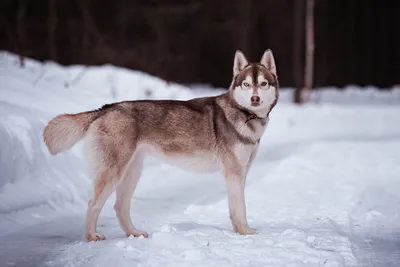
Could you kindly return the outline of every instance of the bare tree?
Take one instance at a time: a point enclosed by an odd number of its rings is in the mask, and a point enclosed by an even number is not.
[[[304,85],[305,89],[303,93],[303,102],[308,100],[310,92],[313,86],[314,70],[314,46],[315,48],[314,39],[314,12],[315,0],[307,0],[306,9],[306,57],[304,79]]]
[[[97,26],[96,22],[92,15],[90,11],[90,0],[77,0],[78,7],[81,15],[83,18],[84,22],[84,26],[86,30],[85,35],[88,34],[94,37],[95,41],[97,45],[105,46],[105,41]]]
[[[19,51],[18,47],[18,43],[17,36],[15,36],[15,31],[12,24],[9,22],[5,16],[5,12],[0,12],[0,24],[4,30],[6,34],[6,38],[7,38],[10,44],[10,50]]]
[[[252,53],[250,52],[254,49],[251,48],[251,44],[250,40],[255,43],[254,36],[251,36],[252,20],[251,16],[255,14],[251,14],[252,5],[252,1],[243,1],[243,2],[240,7],[242,17],[241,18],[241,24],[240,22],[241,27],[238,29],[238,33],[239,33],[238,37],[240,41],[240,46],[239,48],[250,58],[252,57]]]
[[[26,12],[27,2],[28,1],[24,0],[18,2],[18,9],[16,14],[17,32],[17,37],[19,49],[19,58],[20,66],[24,68],[25,62],[25,55],[27,43],[26,31],[25,18]]]
[[[49,13],[48,34],[48,47],[50,54],[50,59],[56,61],[57,61],[57,49],[55,39],[55,32],[57,25],[58,21],[57,14],[56,0],[49,0]]]
[[[313,76],[314,72],[314,50],[315,46],[314,41],[314,12],[315,0],[306,0],[305,21],[305,63],[304,78],[304,82],[303,86],[296,88],[294,95],[294,101],[297,103],[303,103],[308,101],[311,90],[313,86],[313,82],[314,78]]]
[[[293,22],[294,22],[293,29],[293,72],[294,88],[295,86],[294,92],[293,99],[295,103],[302,103],[302,91],[304,83],[303,79],[304,77],[304,69],[303,60],[304,54],[303,50],[304,44],[304,9],[305,7],[304,0],[295,0],[293,12],[294,17]]]

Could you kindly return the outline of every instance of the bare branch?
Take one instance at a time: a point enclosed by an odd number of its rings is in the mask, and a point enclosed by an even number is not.
[[[75,85],[79,82],[86,72],[87,71],[87,67],[85,67],[87,66],[83,67],[81,71],[68,83],[67,82],[68,86],[71,85]]]
[[[42,78],[46,72],[47,70],[45,66],[45,64],[42,68],[42,70],[38,77],[33,81],[32,85],[36,86],[37,84]]]

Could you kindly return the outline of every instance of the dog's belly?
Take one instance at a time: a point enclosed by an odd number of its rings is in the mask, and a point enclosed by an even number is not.
[[[152,155],[165,161],[170,164],[189,171],[200,172],[214,172],[218,171],[219,167],[218,162],[216,158],[213,153],[204,151],[199,151],[188,153],[167,153],[159,149],[156,149],[152,147],[147,147],[145,151]]]
[[[188,154],[181,154],[177,155],[169,154],[156,155],[163,159],[170,164],[181,168],[189,171],[200,172],[214,172],[218,170],[218,166],[217,162],[214,157],[211,153],[199,152],[198,153]]]

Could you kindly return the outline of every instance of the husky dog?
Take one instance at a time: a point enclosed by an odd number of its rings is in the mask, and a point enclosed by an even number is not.
[[[268,124],[270,113],[278,101],[279,91],[275,61],[271,50],[267,49],[258,63],[249,63],[241,51],[235,53],[233,69],[233,79],[228,92],[214,97],[197,98],[186,101],[164,100],[149,100],[127,101],[105,105],[99,109],[80,113],[59,115],[51,120],[44,130],[43,139],[52,155],[70,148],[79,140],[85,137],[85,145],[88,156],[95,171],[94,185],[94,197],[89,201],[86,217],[86,238],[90,241],[104,240],[104,236],[96,231],[96,224],[103,205],[112,192],[116,189],[116,202],[114,208],[121,227],[127,235],[148,237],[147,233],[134,227],[130,218],[130,209],[131,199],[141,174],[143,159],[148,154],[160,157],[171,163],[187,169],[205,172],[221,171],[226,179],[229,205],[229,212],[234,231],[243,235],[257,233],[254,229],[249,228],[246,217],[246,209],[244,193],[246,176],[256,155],[260,140]]]

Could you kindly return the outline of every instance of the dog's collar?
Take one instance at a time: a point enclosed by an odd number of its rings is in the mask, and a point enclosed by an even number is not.
[[[246,120],[245,123],[249,122],[250,120],[257,119],[266,119],[261,117],[260,117],[254,113],[251,112],[247,110],[241,110],[245,115],[246,116]]]

